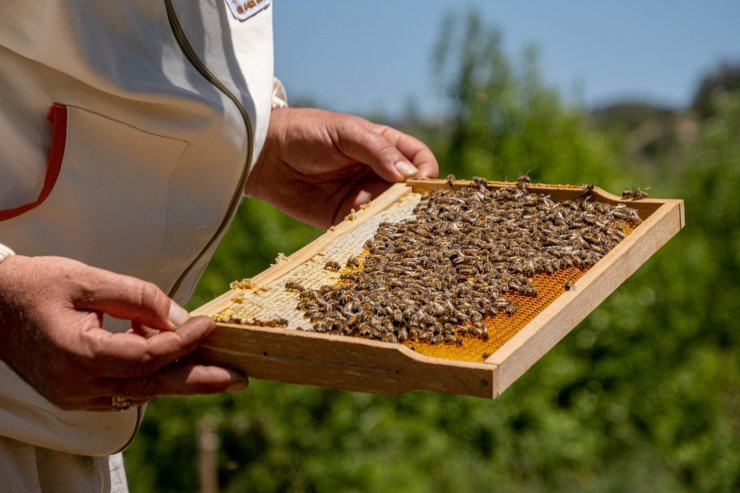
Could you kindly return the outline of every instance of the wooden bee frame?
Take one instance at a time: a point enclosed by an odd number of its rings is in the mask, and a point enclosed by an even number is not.
[[[356,391],[372,392],[395,395],[415,390],[424,390],[489,398],[496,398],[554,346],[685,225],[683,200],[673,199],[624,200],[595,187],[591,192],[591,199],[612,203],[625,203],[639,212],[643,222],[577,280],[577,289],[567,285],[563,291],[497,349],[480,361],[468,361],[426,356],[403,344],[379,342],[363,338],[318,333],[291,329],[220,323],[215,331],[193,355],[198,361],[234,368],[254,378]],[[358,225],[389,207],[409,192],[426,192],[449,185],[443,180],[410,181],[393,186],[370,204],[289,257],[251,279],[258,286],[279,279],[335,242],[339,242]],[[555,201],[579,199],[583,190],[582,186],[527,184],[528,192],[547,194]],[[214,316],[228,306],[239,290],[231,290],[194,311],[192,315]],[[516,184],[490,181],[490,187],[512,186]],[[455,187],[469,183],[459,179]]]

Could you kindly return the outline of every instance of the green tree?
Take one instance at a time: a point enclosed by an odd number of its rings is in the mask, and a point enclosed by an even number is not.
[[[447,16],[435,52],[436,73],[440,85],[450,102],[449,140],[438,149],[443,171],[468,177],[476,175],[513,181],[521,174],[528,173],[533,179],[544,182],[599,183],[606,188],[618,182],[617,165],[611,159],[606,140],[588,127],[581,111],[563,105],[556,91],[545,86],[539,73],[537,50],[533,47],[526,48],[520,60],[512,61],[504,51],[502,37],[499,30],[485,26],[476,12],[472,11],[464,17]]]
[[[717,67],[703,77],[693,97],[691,105],[692,110],[696,111],[701,117],[706,118],[713,116],[716,112],[718,108],[715,102],[720,93],[731,92],[740,89],[740,61],[733,61],[735,62],[725,61],[721,62]]]

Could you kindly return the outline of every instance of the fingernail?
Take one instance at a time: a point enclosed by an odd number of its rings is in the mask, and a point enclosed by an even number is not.
[[[248,380],[240,378],[233,382],[227,387],[226,391],[229,392],[235,392],[244,390],[248,385]]]
[[[403,161],[399,161],[394,164],[397,171],[401,174],[406,177],[410,177],[414,176],[418,173],[418,169],[410,163]]]
[[[176,328],[183,324],[190,318],[188,312],[182,307],[173,301],[170,303],[170,307],[168,317],[170,324]]]

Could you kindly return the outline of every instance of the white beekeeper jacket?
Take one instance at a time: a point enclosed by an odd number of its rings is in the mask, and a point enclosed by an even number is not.
[[[270,1],[200,0],[1,0],[0,13],[0,241],[20,254],[65,256],[105,269],[152,281],[180,303],[185,303],[237,209],[250,167],[263,145],[276,86],[273,79],[272,12]],[[132,439],[141,418],[140,408],[122,412],[67,412],[54,407],[0,361],[0,436],[37,447],[83,456],[104,456],[122,450]]]

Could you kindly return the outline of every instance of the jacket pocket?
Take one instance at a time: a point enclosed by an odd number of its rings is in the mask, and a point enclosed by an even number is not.
[[[170,178],[187,143],[181,140],[155,134],[82,108],[56,104],[49,115],[53,123],[52,142],[44,187],[35,204],[12,219],[0,222],[0,234],[17,252],[27,255],[58,255],[72,257],[92,265],[144,278],[154,263],[163,240],[167,223]]]

